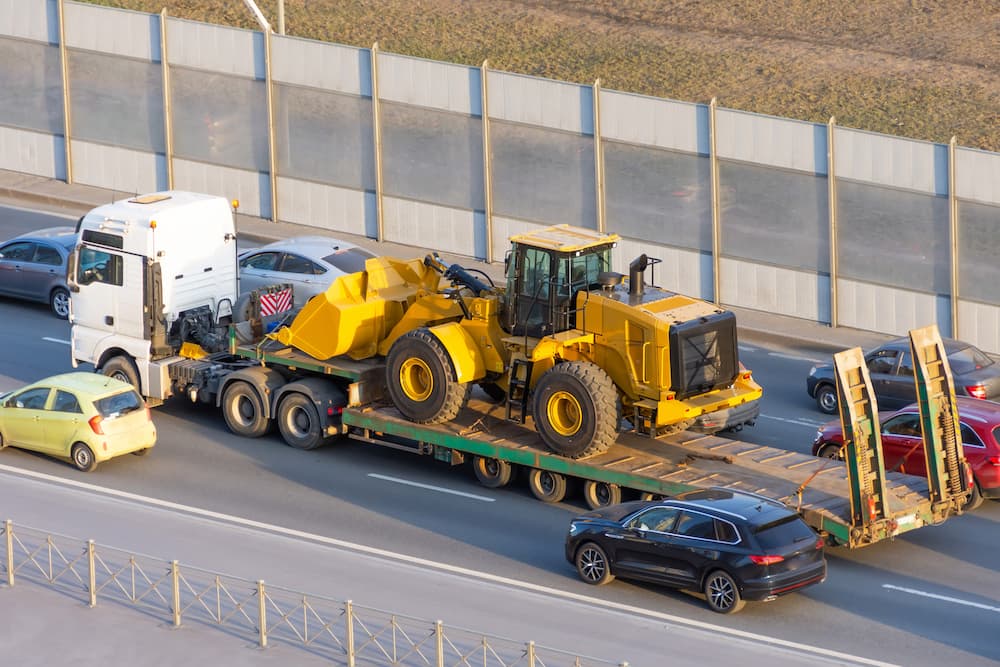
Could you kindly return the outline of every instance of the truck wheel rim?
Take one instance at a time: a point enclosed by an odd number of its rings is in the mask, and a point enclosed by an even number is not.
[[[312,421],[307,411],[301,407],[295,406],[288,414],[286,421],[286,426],[289,432],[297,438],[303,438],[308,436],[312,429]]]
[[[574,435],[580,430],[582,422],[582,412],[578,399],[567,391],[556,391],[548,401],[546,410],[549,423],[560,436],[568,437]]]
[[[402,363],[399,374],[400,387],[408,399],[417,402],[426,401],[430,396],[434,387],[433,375],[427,363],[418,358],[409,358]]]

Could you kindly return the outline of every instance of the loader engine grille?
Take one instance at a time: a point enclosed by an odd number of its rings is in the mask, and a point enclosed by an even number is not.
[[[739,369],[735,315],[731,312],[720,312],[683,323],[671,325],[670,334],[671,391],[675,392],[680,400],[696,395],[730,386],[736,379]]]

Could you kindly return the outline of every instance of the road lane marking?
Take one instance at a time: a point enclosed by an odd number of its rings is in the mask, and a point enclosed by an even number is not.
[[[644,608],[606,600],[478,571],[355,543],[195,507],[99,486],[87,483],[0,464],[0,474],[31,478],[35,481],[74,488],[109,497],[136,502],[149,506],[176,511],[233,525],[253,528],[276,535],[310,541],[315,543],[391,560],[423,568],[507,586],[530,592],[586,604],[633,616],[637,614],[690,629],[706,631],[716,636],[723,635],[759,644],[791,650],[836,660],[840,662],[877,667],[895,667],[895,664],[832,650],[686,618]]]
[[[750,346],[742,345],[738,345],[738,349],[741,351],[746,352],[758,352],[757,348],[752,347]]]
[[[816,422],[804,419],[792,419],[786,418],[763,414],[760,414],[759,417],[803,426],[807,426],[811,428],[817,428],[823,425],[824,422]]]
[[[889,584],[882,584],[884,589],[894,590],[914,595],[956,604],[973,607],[979,609],[1000,613],[1000,607],[970,601],[952,597]]]
[[[768,355],[774,357],[797,361],[802,361],[817,364],[824,363],[823,360],[801,356],[776,352],[769,352]]]
[[[50,342],[62,344],[66,345],[70,345],[72,343],[69,341],[55,338],[47,337],[43,337],[42,340]]]
[[[495,498],[488,497],[426,484],[389,476],[374,473],[370,473],[366,476],[382,480],[419,488],[460,496],[488,502],[495,502]]]

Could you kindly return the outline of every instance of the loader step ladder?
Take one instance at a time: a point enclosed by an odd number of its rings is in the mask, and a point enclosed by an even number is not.
[[[878,410],[864,357],[860,348],[853,348],[834,355],[839,406],[846,450],[844,458],[847,463],[848,482],[850,487],[852,532],[856,531],[860,542],[874,541],[879,522],[890,520],[887,504],[886,477],[883,459]]]
[[[529,386],[534,362],[524,358],[515,358],[511,366],[506,405],[506,419],[521,424],[525,424],[528,410]]]
[[[936,325],[910,331],[911,348],[914,361],[915,379],[927,465],[927,476],[931,501],[948,503],[959,512],[966,501],[971,481],[967,477],[968,470],[961,438],[952,376],[944,346]]]

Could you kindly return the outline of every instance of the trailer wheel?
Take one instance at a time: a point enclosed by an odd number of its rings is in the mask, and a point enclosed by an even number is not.
[[[286,444],[296,449],[311,450],[321,446],[324,442],[324,436],[318,413],[312,401],[304,395],[299,393],[290,393],[283,397],[279,405],[277,422],[279,431]]]
[[[564,475],[541,469],[531,469],[528,476],[528,485],[533,495],[542,502],[551,503],[561,502],[565,497],[567,489],[567,480]]]
[[[235,381],[225,389],[222,401],[223,414],[228,427],[233,433],[246,437],[259,437],[264,435],[268,432],[270,425],[270,420],[264,416],[263,404],[256,390],[248,383],[244,381]]]
[[[123,355],[116,355],[107,360],[101,367],[100,372],[104,375],[127,383],[141,391],[140,384],[137,370],[131,360],[127,357]]]
[[[585,501],[590,509],[597,509],[620,503],[622,498],[622,491],[619,485],[611,483],[589,480],[585,480],[583,488],[583,493]]]
[[[533,413],[536,427],[542,439],[549,448],[557,453],[575,459],[602,453],[611,447],[617,436],[618,424],[617,393],[612,380],[604,370],[594,364],[585,362],[559,363],[544,373],[534,389]]]
[[[406,418],[418,423],[440,423],[450,421],[456,417],[466,402],[469,390],[469,383],[458,383],[456,373],[447,351],[438,339],[426,327],[408,332],[392,345],[387,358],[387,386],[393,404]]]
[[[494,458],[480,456],[476,456],[473,461],[473,466],[475,474],[479,482],[484,486],[490,488],[500,488],[506,486],[510,481],[512,477],[513,468],[509,462]]]
[[[641,501],[647,502],[650,501],[657,501],[662,500],[666,497],[665,495],[651,492],[640,492],[638,498]]]

